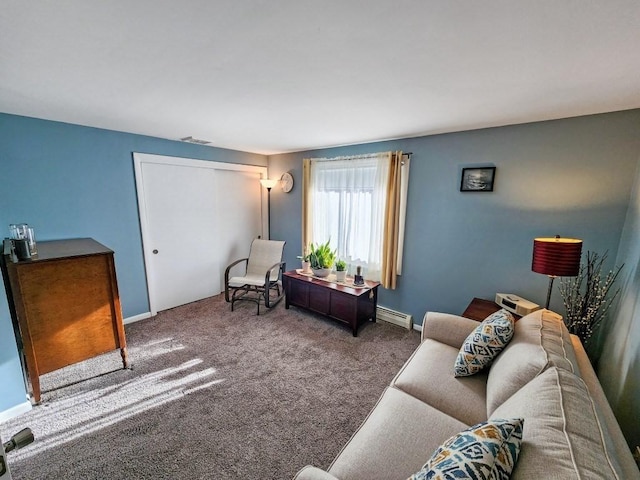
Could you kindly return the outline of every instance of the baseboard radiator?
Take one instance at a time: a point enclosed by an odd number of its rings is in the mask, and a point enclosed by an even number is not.
[[[392,324],[397,325],[410,330],[412,327],[412,315],[399,312],[383,306],[377,305],[376,316],[377,320],[385,321]]]

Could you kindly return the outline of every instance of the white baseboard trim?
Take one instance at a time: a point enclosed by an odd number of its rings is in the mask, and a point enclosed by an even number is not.
[[[415,324],[415,322],[412,326],[413,329],[417,331],[422,332],[422,325],[420,324]]]
[[[146,319],[151,317],[152,316],[150,312],[146,312],[141,314],[140,314],[123,319],[123,322],[125,325],[137,322],[138,321]]]
[[[0,413],[0,423],[7,421],[21,414],[29,411],[32,409],[32,405],[30,401],[25,401],[25,402],[17,405],[1,412]]]

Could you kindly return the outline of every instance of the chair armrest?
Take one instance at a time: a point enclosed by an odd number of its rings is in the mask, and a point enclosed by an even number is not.
[[[228,302],[230,301],[229,294],[229,273],[231,269],[232,268],[236,265],[244,261],[247,265],[248,263],[248,258],[244,258],[237,260],[229,265],[225,270],[224,277],[224,285],[225,301]],[[245,264],[245,268],[246,270],[246,266]]]
[[[311,466],[305,466],[298,472],[294,478],[294,480],[340,480],[335,477],[327,472],[315,467]]]
[[[248,258],[243,258],[238,260],[237,260],[229,265],[226,269],[225,272],[225,284],[228,279],[229,272],[231,268],[238,264],[242,262],[248,263]]]
[[[269,285],[270,281],[271,273],[274,269],[279,268],[280,272],[284,272],[286,267],[286,262],[282,261],[284,262],[280,262],[276,263],[269,268],[266,273],[265,278],[265,285]]]
[[[429,338],[456,348],[460,348],[469,334],[480,324],[480,322],[456,315],[437,312],[427,312],[424,317],[422,329],[422,340]]]

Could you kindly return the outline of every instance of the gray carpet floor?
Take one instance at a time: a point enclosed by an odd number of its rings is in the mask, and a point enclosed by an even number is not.
[[[255,317],[255,304],[239,304],[232,313],[221,295],[159,313],[156,317],[125,326],[131,369],[122,370],[117,351],[42,376],[43,401],[29,412],[0,425],[3,440],[24,427],[31,427],[37,440],[29,447],[10,453],[8,459],[14,480],[55,479],[289,479],[307,463],[326,469],[367,415],[387,385],[419,343],[419,333],[381,322],[365,324],[355,339],[346,326],[280,303],[276,308]]]

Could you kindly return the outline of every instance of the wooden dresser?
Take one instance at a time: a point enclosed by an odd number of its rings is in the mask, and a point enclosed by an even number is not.
[[[44,374],[116,349],[120,349],[123,365],[127,367],[126,343],[114,262],[113,251],[92,239],[91,238],[37,242],[38,255],[28,260],[19,261],[10,255],[4,255],[3,273],[8,276],[9,283],[5,281],[11,310],[18,327],[22,350],[34,401],[39,403],[41,394],[39,376]]]

